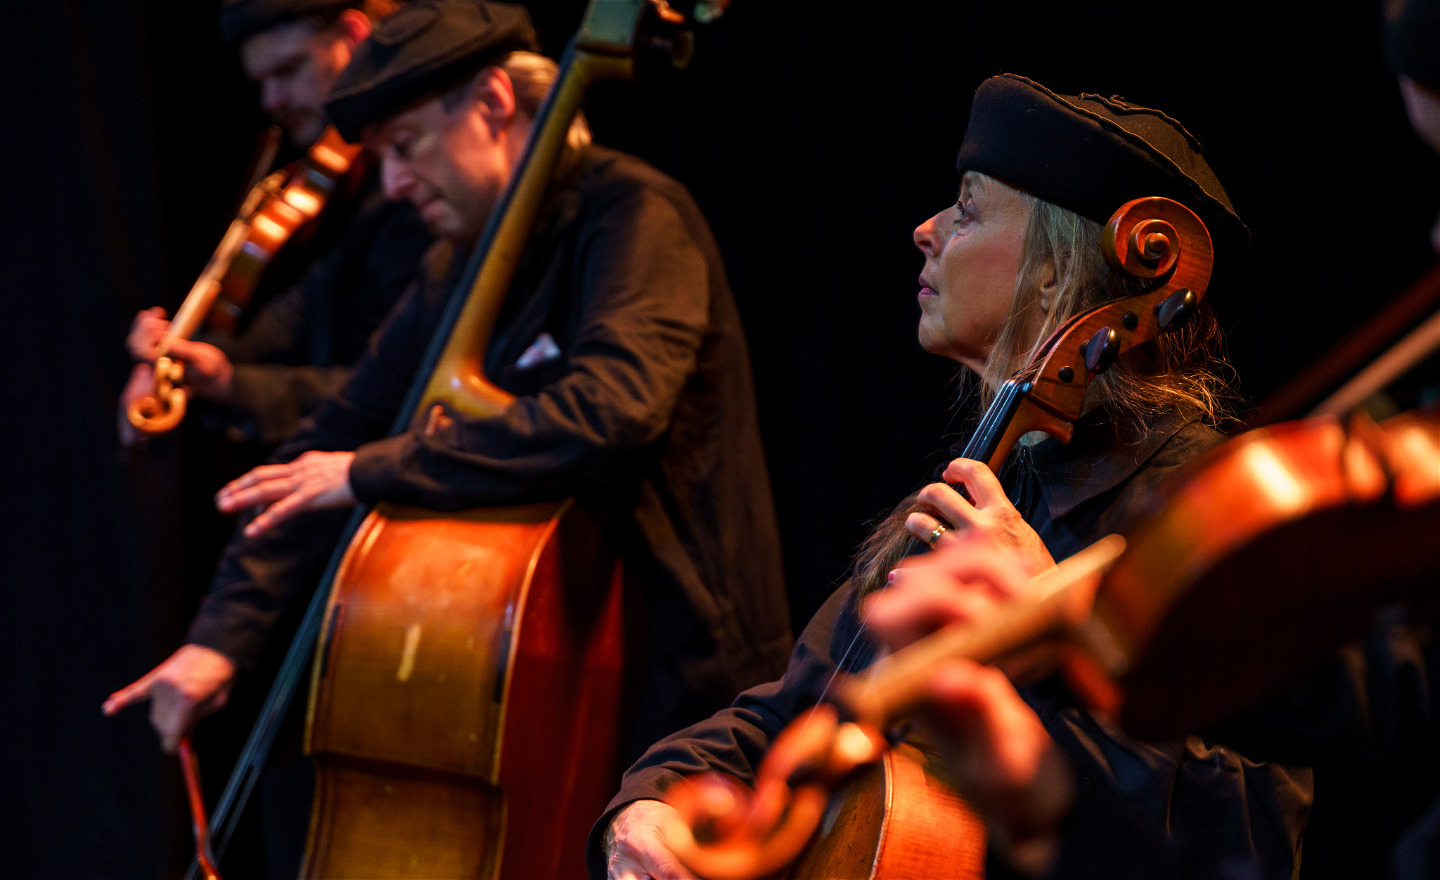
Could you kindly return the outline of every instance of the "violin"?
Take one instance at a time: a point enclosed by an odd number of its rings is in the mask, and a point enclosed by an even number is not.
[[[856,770],[889,754],[884,734],[918,708],[927,669],[949,656],[989,663],[1041,641],[1061,640],[1074,649],[1063,654],[1091,707],[1112,714],[1126,732],[1144,740],[1167,739],[1213,727],[1253,704],[1364,631],[1380,606],[1430,593],[1440,573],[1440,548],[1432,538],[1440,527],[1440,409],[1402,414],[1378,425],[1363,415],[1327,415],[1253,430],[1224,443],[1174,476],[1122,532],[1102,539],[1036,579],[1033,599],[1009,605],[985,626],[955,625],[920,640],[835,685],[833,698],[785,728],[762,763],[753,792],[715,774],[692,777],[672,787],[666,798],[684,817],[667,830],[670,848],[698,875],[709,878],[758,877],[789,864],[814,832],[832,788]]]
[[[327,128],[302,160],[266,176],[250,189],[238,212],[155,348],[154,390],[127,406],[127,419],[137,429],[150,435],[171,431],[184,417],[187,400],[183,363],[166,356],[173,341],[188,339],[205,323],[232,335],[261,275],[284,245],[301,231],[311,227],[360,154],[362,147],[345,142],[333,128]],[[276,133],[272,131],[263,166],[273,160]]]
[[[997,470],[1021,436],[1037,429],[1068,443],[1091,382],[1133,348],[1181,327],[1197,310],[1213,269],[1213,247],[1207,228],[1191,210],[1168,198],[1134,199],[1117,210],[1106,225],[1101,249],[1112,270],[1154,282],[1138,294],[1114,300],[1072,316],[1044,341],[1030,363],[1002,386],[961,454]],[[835,786],[856,769],[883,758],[887,769],[912,773],[915,754],[891,751],[882,734],[914,704],[914,671],[905,687],[891,677],[876,680],[873,699],[864,710],[856,687],[842,683],[833,698],[855,721],[843,722],[833,707],[820,707],[785,730],[760,769],[753,795],[710,773],[673,786],[666,798],[690,820],[671,832],[671,848],[696,874],[712,878],[760,876],[789,864],[811,838]],[[950,827],[908,849],[934,850],[939,857],[932,864],[895,863],[891,876],[936,876],[939,870],[977,878],[983,874],[983,834],[976,818],[962,807],[942,802]],[[880,877],[889,856],[905,848],[887,844],[864,869],[864,876]],[[835,862],[828,854],[817,858],[812,853],[805,858],[812,877],[833,874]],[[1060,569],[1070,572],[1090,559],[1114,560],[1114,541]],[[891,790],[882,797],[888,807],[906,800]],[[1066,618],[1045,620],[1038,631],[1050,631]],[[892,840],[898,832],[888,817],[883,836]],[[1054,599],[1056,609],[1069,608],[1064,599]]]

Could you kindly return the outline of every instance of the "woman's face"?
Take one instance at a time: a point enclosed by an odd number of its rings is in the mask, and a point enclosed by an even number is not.
[[[969,172],[964,175],[957,204],[935,215],[915,229],[913,239],[925,257],[918,300],[922,311],[918,333],[920,344],[929,352],[944,355],[981,373],[998,332],[1008,318],[1021,262],[1021,252],[1029,215],[1027,202],[1017,190],[997,181]]]

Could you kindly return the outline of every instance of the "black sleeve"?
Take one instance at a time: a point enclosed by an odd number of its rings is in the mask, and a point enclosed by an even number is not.
[[[343,532],[350,511],[322,511],[300,515],[280,523],[258,539],[245,538],[240,532],[254,514],[240,517],[235,532],[218,565],[209,590],[187,635],[187,641],[220,650],[243,667],[252,669],[277,621],[298,599],[313,592]],[[413,349],[427,338],[431,319],[417,283],[372,340],[372,350],[342,393],[331,399],[270,457],[273,462],[289,461],[309,450],[348,450],[386,435],[419,356]]]
[[[649,748],[625,773],[619,790],[592,829],[587,847],[587,863],[592,879],[603,880],[606,874],[602,840],[613,816],[632,801],[663,798],[665,790],[683,777],[710,770],[728,774],[750,785],[773,739],[793,720],[820,701],[838,669],[837,656],[843,659],[869,647],[853,638],[859,627],[854,611],[855,594],[848,583],[834,593],[816,613],[794,647],[786,670],[781,679],[760,685],[741,693],[730,707],[701,722],[664,738]]]
[[[206,646],[225,654],[242,669],[253,670],[276,623],[291,607],[298,596],[309,596],[315,590],[340,539],[351,512],[347,510],[326,510],[301,514],[286,521],[257,539],[242,538],[240,531],[253,516],[240,517],[235,534],[221,557],[211,586],[187,632],[186,642]]]

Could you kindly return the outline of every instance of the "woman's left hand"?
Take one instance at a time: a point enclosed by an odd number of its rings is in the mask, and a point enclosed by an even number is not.
[[[958,530],[981,532],[998,546],[1012,553],[1026,575],[1032,576],[1052,567],[1055,563],[1044,543],[1009,500],[999,480],[985,463],[957,457],[946,469],[941,477],[947,482],[928,484],[916,497],[920,509],[907,517],[906,528],[914,536],[938,548],[954,537],[951,533]],[[953,488],[952,484],[963,486],[970,496],[970,501]],[[934,542],[930,540],[940,526],[945,527]]]

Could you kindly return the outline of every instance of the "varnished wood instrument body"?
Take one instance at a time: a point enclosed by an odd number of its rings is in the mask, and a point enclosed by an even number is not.
[[[379,504],[358,529],[335,576],[314,675],[307,747],[316,760],[318,788],[304,878],[553,878],[584,876],[583,849],[589,827],[618,783],[629,734],[624,664],[624,607],[617,567],[577,504],[562,502],[444,514]],[[560,77],[533,121],[525,152],[483,233],[405,406],[411,430],[459,416],[478,420],[502,414],[513,398],[482,373],[485,349],[572,121],[591,82],[631,75],[633,43],[647,0],[594,0],[561,65]]]
[[[382,506],[370,515],[343,560],[329,608],[326,640],[315,674],[308,748],[317,757],[317,793],[304,877],[351,878],[574,877],[596,801],[603,807],[623,747],[623,613],[617,567],[597,534],[569,502],[441,515],[413,508]]]
[[[950,626],[883,659],[863,674],[836,682],[836,699],[857,721],[841,723],[837,711],[823,704],[781,732],[759,772],[754,795],[728,784],[735,814],[715,809],[713,780],[697,776],[673,787],[666,797],[686,819],[666,832],[672,848],[705,877],[764,877],[809,822],[819,822],[822,792],[887,749],[880,731],[915,707],[927,669],[939,658],[957,656],[988,663],[1041,641],[1066,640],[1075,649],[1060,656],[1114,679],[1092,689],[1127,731],[1142,739],[1170,739],[1224,722],[1367,629],[1377,609],[1391,602],[1418,601],[1433,603],[1440,558],[1440,410],[1407,413],[1378,425],[1363,417],[1320,417],[1247,432],[1198,459],[1162,487],[1152,507],[1129,525],[1125,540],[1113,535],[1065,560],[1036,587],[1037,599],[1010,604],[984,627]]]
[[[982,820],[931,767],[932,756],[905,742],[885,753],[879,761],[860,770],[832,798],[813,841],[797,859],[786,878],[881,880],[885,878],[955,878],[959,880],[979,880],[983,875],[987,834]]]
[[[1100,585],[1094,616],[1103,662],[1123,685],[1122,725],[1138,737],[1155,739],[1206,729],[1266,695],[1348,640],[1360,636],[1383,604],[1413,599],[1440,579],[1440,411],[1412,412],[1376,424],[1363,415],[1316,417],[1249,431],[1212,451],[1157,494],[1153,505],[1129,531],[1130,548]]]

